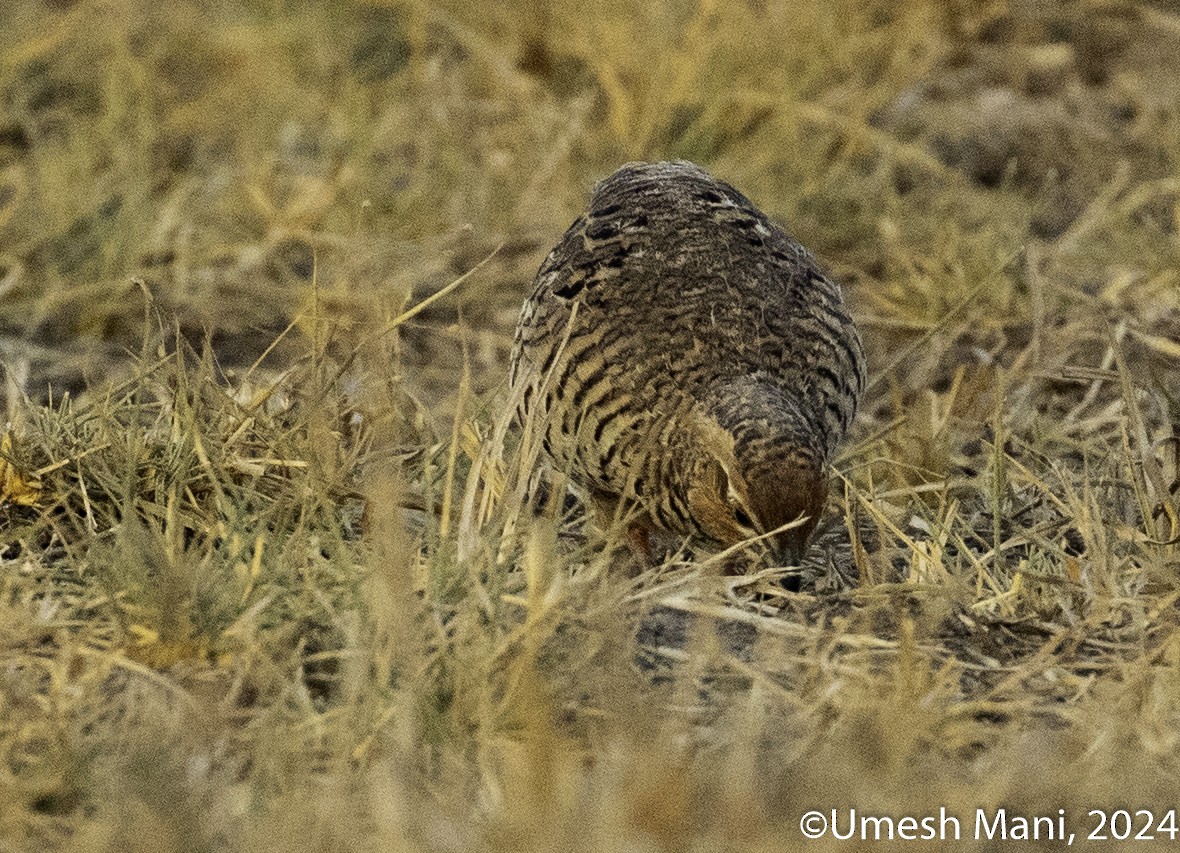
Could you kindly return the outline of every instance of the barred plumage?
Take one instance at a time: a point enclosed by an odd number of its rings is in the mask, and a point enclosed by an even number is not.
[[[735,189],[688,162],[625,165],[596,187],[588,212],[575,221],[541,267],[522,310],[512,358],[511,383],[521,397],[523,418],[540,424],[545,452],[604,507],[638,507],[639,525],[682,534],[701,534],[726,546],[801,518],[802,522],[771,539],[782,557],[798,559],[827,499],[827,463],[852,421],[866,379],[861,343],[837,285],[822,272],[810,254]]]

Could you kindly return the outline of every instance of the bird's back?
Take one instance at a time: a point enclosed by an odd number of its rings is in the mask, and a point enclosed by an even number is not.
[[[639,459],[675,440],[675,421],[721,383],[748,382],[784,397],[810,425],[825,457],[829,455],[850,424],[864,380],[863,356],[857,333],[844,307],[839,287],[822,273],[809,253],[735,189],[688,162],[625,165],[597,186],[587,212],[574,223],[541,266],[519,322],[512,361],[513,384],[524,384],[524,414],[542,417],[548,451],[583,484],[604,492],[621,491]]]

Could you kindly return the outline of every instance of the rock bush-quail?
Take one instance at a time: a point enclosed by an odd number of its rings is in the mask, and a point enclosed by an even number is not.
[[[626,164],[596,187],[588,211],[576,220],[540,267],[516,331],[510,374],[523,422],[535,425],[550,461],[590,494],[603,515],[628,519],[631,542],[646,550],[650,530],[701,535],[726,547],[763,534],[778,559],[798,562],[823,510],[827,497],[829,459],[852,421],[866,381],[860,336],[844,305],[839,286],[824,274],[810,254],[733,187],[688,162]]]

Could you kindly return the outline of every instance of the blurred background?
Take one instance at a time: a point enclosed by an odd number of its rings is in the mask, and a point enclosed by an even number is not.
[[[146,298],[194,342],[208,337],[225,367],[252,363],[291,322],[304,331],[310,315],[329,320],[336,335],[428,295],[498,250],[457,295],[418,317],[406,333],[405,374],[432,399],[453,391],[463,332],[480,389],[500,381],[516,309],[539,260],[581,208],[593,183],[627,160],[696,160],[742,189],[822,258],[847,286],[878,368],[898,344],[919,335],[978,284],[970,346],[1004,351],[1012,319],[1034,311],[1038,336],[1067,312],[1114,304],[1152,324],[1175,305],[1176,247],[1180,10],[1167,2],[778,2],[576,3],[554,0],[493,6],[442,2],[18,0],[0,10],[5,39],[0,72],[0,351],[26,391],[75,390],[107,373],[142,340]],[[1032,288],[1026,248],[1042,243],[1053,249],[1034,258],[1045,285]],[[271,356],[281,362],[301,346],[291,334]]]

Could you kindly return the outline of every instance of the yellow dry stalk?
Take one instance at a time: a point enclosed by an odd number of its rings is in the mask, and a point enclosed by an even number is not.
[[[473,421],[465,421],[458,430],[458,446],[473,463],[473,471],[477,472],[479,478],[478,483],[484,489],[489,490],[490,504],[484,508],[487,512],[502,499],[505,491],[506,475],[503,459],[494,454],[484,454],[480,452],[488,440],[482,435],[477,423]],[[480,518],[482,523],[487,518]]]
[[[232,663],[233,655],[212,647],[205,639],[186,632],[186,636],[165,638],[155,629],[139,624],[127,626],[132,638],[122,650],[123,655],[154,670],[165,670],[184,660],[198,660],[224,667]]]
[[[1017,570],[1013,575],[1009,588],[990,597],[978,600],[971,605],[971,610],[975,612],[998,613],[1005,616],[1012,616],[1016,611],[1016,604],[1025,589],[1024,574],[1023,570]],[[1023,566],[1026,561],[1022,561]]]
[[[1132,328],[1128,328],[1129,334],[1161,355],[1175,359],[1180,360],[1180,343],[1171,339],[1137,330]]]
[[[11,463],[11,457],[13,441],[11,432],[5,432],[0,441],[0,506],[11,504],[21,506],[35,506],[39,503],[42,492],[42,482],[35,472],[25,472],[18,469]]]
[[[265,544],[265,537],[260,535],[256,538],[251,559],[249,563],[244,560],[239,560],[234,567],[234,572],[242,586],[242,592],[239,603],[244,606],[255,589],[256,580],[261,576],[262,560]]]
[[[951,574],[944,561],[948,539],[958,514],[958,499],[952,498],[949,502],[941,520],[934,525],[932,539],[915,541],[915,547],[911,554],[911,570],[905,582],[912,584],[943,584],[950,580]]]
[[[445,540],[449,534],[457,459],[462,438],[467,455],[475,462],[476,456],[472,455],[470,436],[464,432],[465,426],[469,434],[471,426],[464,420],[465,408],[471,393],[471,379],[470,362],[467,351],[466,339],[464,339],[464,355],[463,368],[458,391],[450,446],[448,451],[447,464],[439,526],[439,537]]]

